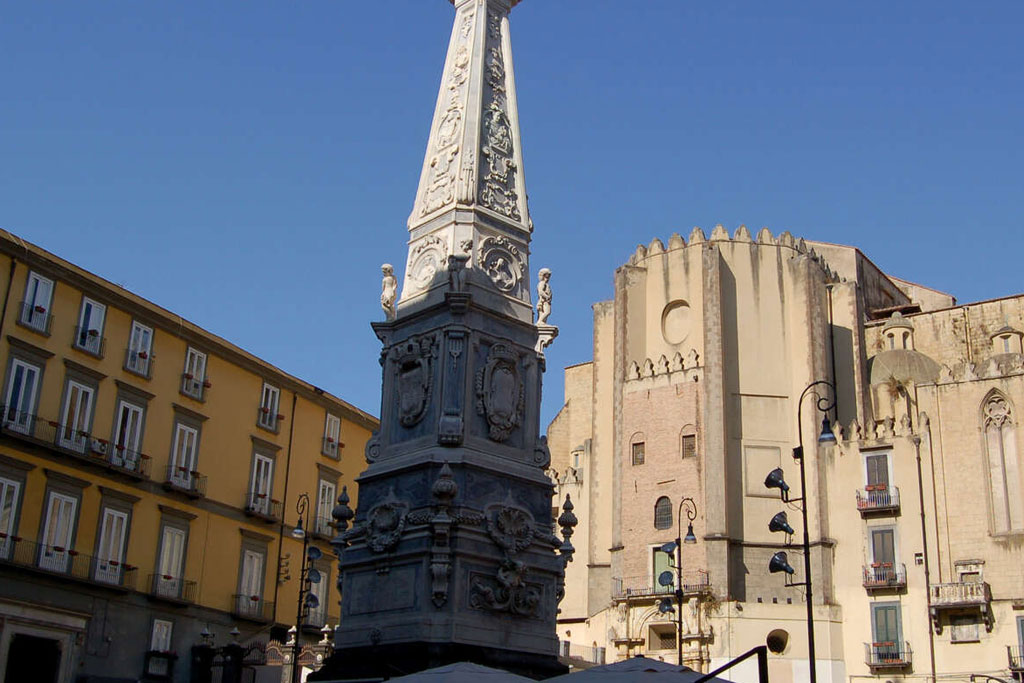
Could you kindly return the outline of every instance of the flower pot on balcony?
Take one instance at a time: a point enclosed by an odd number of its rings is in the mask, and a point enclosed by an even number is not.
[[[89,329],[91,330],[88,330],[88,336],[92,337],[96,337],[99,333],[98,330],[93,329]]]
[[[42,314],[46,312],[46,308],[40,305],[36,305],[34,308],[34,312]]]
[[[137,354],[139,358],[144,360],[148,359],[148,353],[144,351],[142,351]]]
[[[212,385],[210,381],[208,380],[204,380],[202,384],[203,387],[206,388],[210,388]]]

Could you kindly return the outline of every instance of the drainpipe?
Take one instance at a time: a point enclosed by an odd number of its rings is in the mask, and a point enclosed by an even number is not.
[[[276,569],[277,573],[274,588],[275,618],[279,607],[278,597],[280,584],[283,547],[283,540],[285,525],[285,517],[288,499],[288,489],[290,469],[290,463],[294,431],[297,400],[297,392],[293,391],[292,409],[289,417],[290,421],[285,464],[285,481],[282,499],[282,513],[279,531]],[[297,630],[296,638],[300,635]],[[295,625],[298,630],[300,625]],[[305,558],[299,558],[304,562]]]
[[[924,569],[926,589],[927,620],[929,632],[929,646],[931,681],[935,683],[936,677],[934,633],[932,618],[932,610],[930,588],[930,566],[928,549],[922,468],[920,447],[922,438],[918,435],[913,435],[912,440],[915,447],[919,494],[921,528],[923,548]],[[932,440],[929,433],[929,442]]]

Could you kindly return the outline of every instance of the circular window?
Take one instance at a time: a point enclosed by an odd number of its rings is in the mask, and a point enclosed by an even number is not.
[[[689,304],[682,300],[676,300],[669,303],[662,312],[662,333],[665,341],[671,344],[680,344],[687,339],[691,331],[691,312]]]
[[[787,648],[789,640],[789,635],[787,631],[780,629],[774,629],[766,636],[766,645],[769,651],[775,654],[782,654]]]

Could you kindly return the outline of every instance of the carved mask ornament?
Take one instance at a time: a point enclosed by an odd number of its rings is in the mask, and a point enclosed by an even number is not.
[[[518,356],[512,349],[503,344],[496,344],[491,347],[485,366],[478,371],[476,385],[478,399],[477,404],[478,413],[485,416],[489,427],[489,435],[492,440],[500,442],[508,439],[511,433],[521,422],[524,405],[524,389],[518,366]]]

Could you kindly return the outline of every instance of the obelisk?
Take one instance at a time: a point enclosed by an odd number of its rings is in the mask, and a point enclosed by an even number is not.
[[[319,678],[391,677],[457,661],[469,661],[541,679],[565,671],[557,661],[556,613],[563,591],[564,565],[573,555],[569,541],[575,521],[569,509],[560,516],[563,538],[554,535],[551,503],[552,483],[544,473],[550,457],[539,427],[544,349],[558,331],[545,323],[534,323],[529,262],[532,226],[527,204],[508,17],[517,0],[454,0],[455,18],[420,181],[409,223],[408,253],[400,298],[393,306],[393,280],[385,281],[382,302],[389,320],[372,325],[383,346],[380,360],[383,370],[381,427],[366,447],[367,469],[359,476],[359,505],[354,514],[343,502],[335,511],[342,611],[332,661]]]

